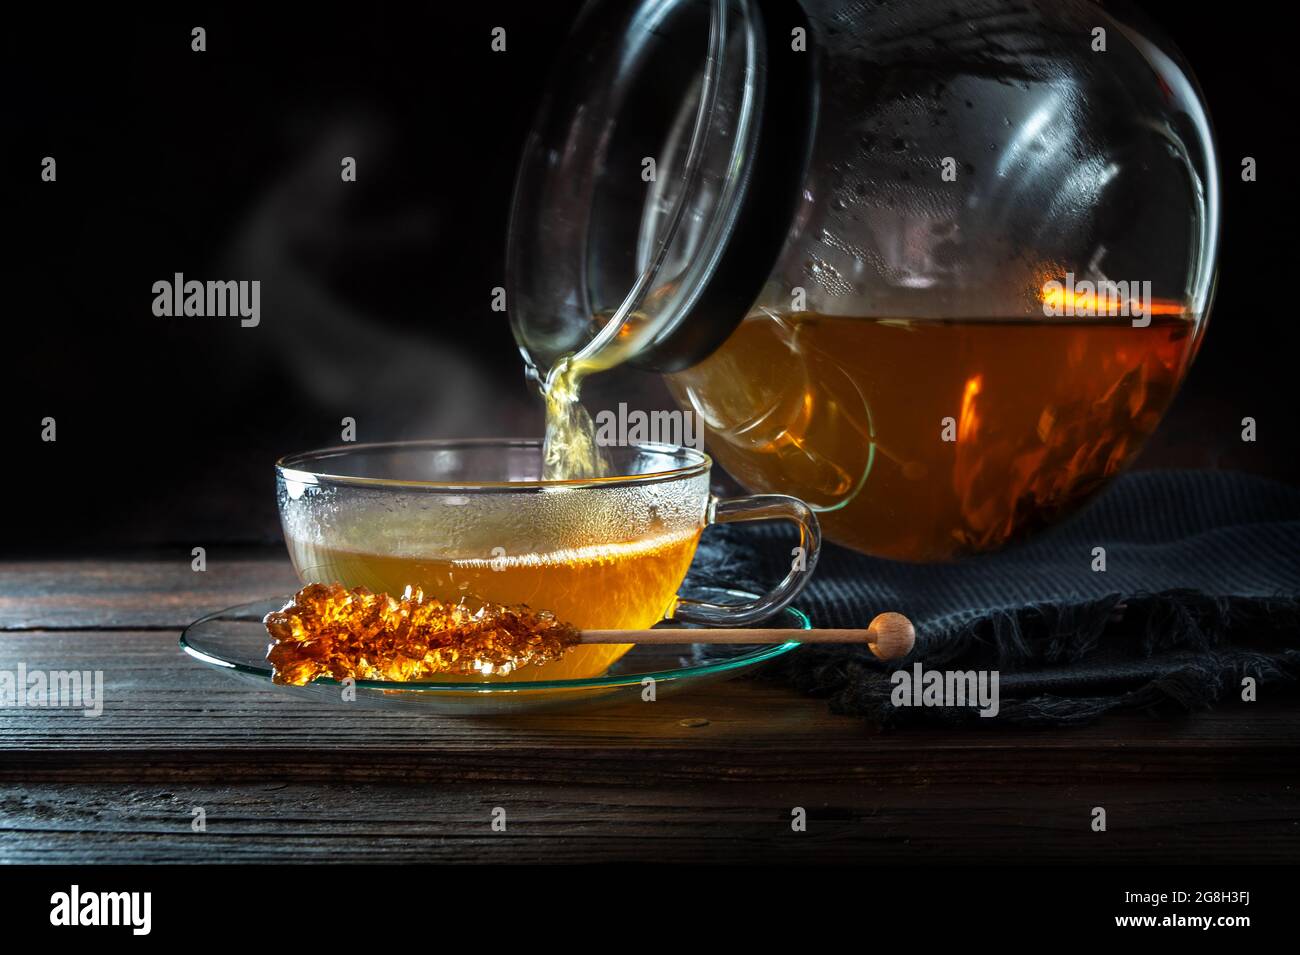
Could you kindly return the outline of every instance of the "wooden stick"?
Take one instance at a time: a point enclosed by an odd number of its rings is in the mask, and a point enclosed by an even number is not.
[[[792,641],[801,643],[866,645],[880,660],[891,660],[906,656],[915,644],[915,629],[905,616],[895,613],[886,613],[877,616],[867,629],[811,629],[807,630],[750,628],[728,629],[723,628],[622,630],[585,630],[580,632],[580,642],[584,644],[634,644],[663,645],[695,643],[722,644],[776,644]]]
[[[657,628],[644,630],[585,630],[580,632],[580,642],[584,644],[683,644],[696,643],[719,644],[778,644],[790,641],[805,643],[849,643],[866,644],[870,642],[867,629],[734,629],[712,628],[690,629]]]

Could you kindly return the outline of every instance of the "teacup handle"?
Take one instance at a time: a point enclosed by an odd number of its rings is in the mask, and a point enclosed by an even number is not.
[[[706,525],[744,521],[789,520],[799,527],[799,550],[792,555],[791,570],[773,590],[756,600],[730,605],[717,604],[678,597],[669,620],[712,626],[746,626],[758,623],[781,611],[797,596],[810,579],[819,556],[821,537],[819,522],[809,506],[797,498],[778,494],[758,494],[749,496],[721,499],[711,496],[706,514]]]

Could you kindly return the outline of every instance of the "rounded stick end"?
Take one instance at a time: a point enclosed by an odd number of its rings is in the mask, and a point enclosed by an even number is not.
[[[915,646],[915,628],[911,621],[904,615],[894,612],[888,612],[877,615],[868,627],[868,647],[879,660],[886,661],[900,659],[908,655]]]

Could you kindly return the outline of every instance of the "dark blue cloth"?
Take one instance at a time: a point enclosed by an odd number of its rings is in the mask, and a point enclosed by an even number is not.
[[[796,602],[819,627],[865,626],[875,614],[891,609],[908,615],[917,627],[918,643],[909,659],[883,665],[864,649],[827,646],[802,647],[776,664],[772,673],[811,693],[828,696],[835,711],[863,715],[884,723],[971,719],[972,708],[897,708],[890,701],[891,673],[919,661],[927,668],[998,670],[1001,699],[1000,720],[1011,722],[1079,723],[1116,708],[1169,706],[1187,708],[1241,701],[1242,680],[1252,676],[1260,686],[1294,680],[1300,673],[1300,489],[1232,471],[1157,471],[1125,474],[1073,518],[1002,551],[944,564],[912,565],[873,558],[826,544],[813,581]],[[695,579],[763,589],[787,566],[789,549],[775,531],[732,524],[706,532]],[[1105,572],[1094,570],[1094,547],[1105,549]]]

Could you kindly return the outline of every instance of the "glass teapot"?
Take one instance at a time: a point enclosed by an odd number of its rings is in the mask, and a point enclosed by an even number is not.
[[[701,417],[715,459],[750,490],[792,493],[815,507],[829,538],[870,553],[905,560],[937,560],[996,547],[1070,512],[1129,462],[1163,415],[1196,352],[1213,297],[1220,205],[1215,148],[1204,101],[1181,55],[1145,22],[1080,0],[598,0],[582,13],[526,145],[516,186],[508,253],[508,303],[514,335],[536,380],[565,355],[594,371],[626,363],[662,372],[683,410]]]

